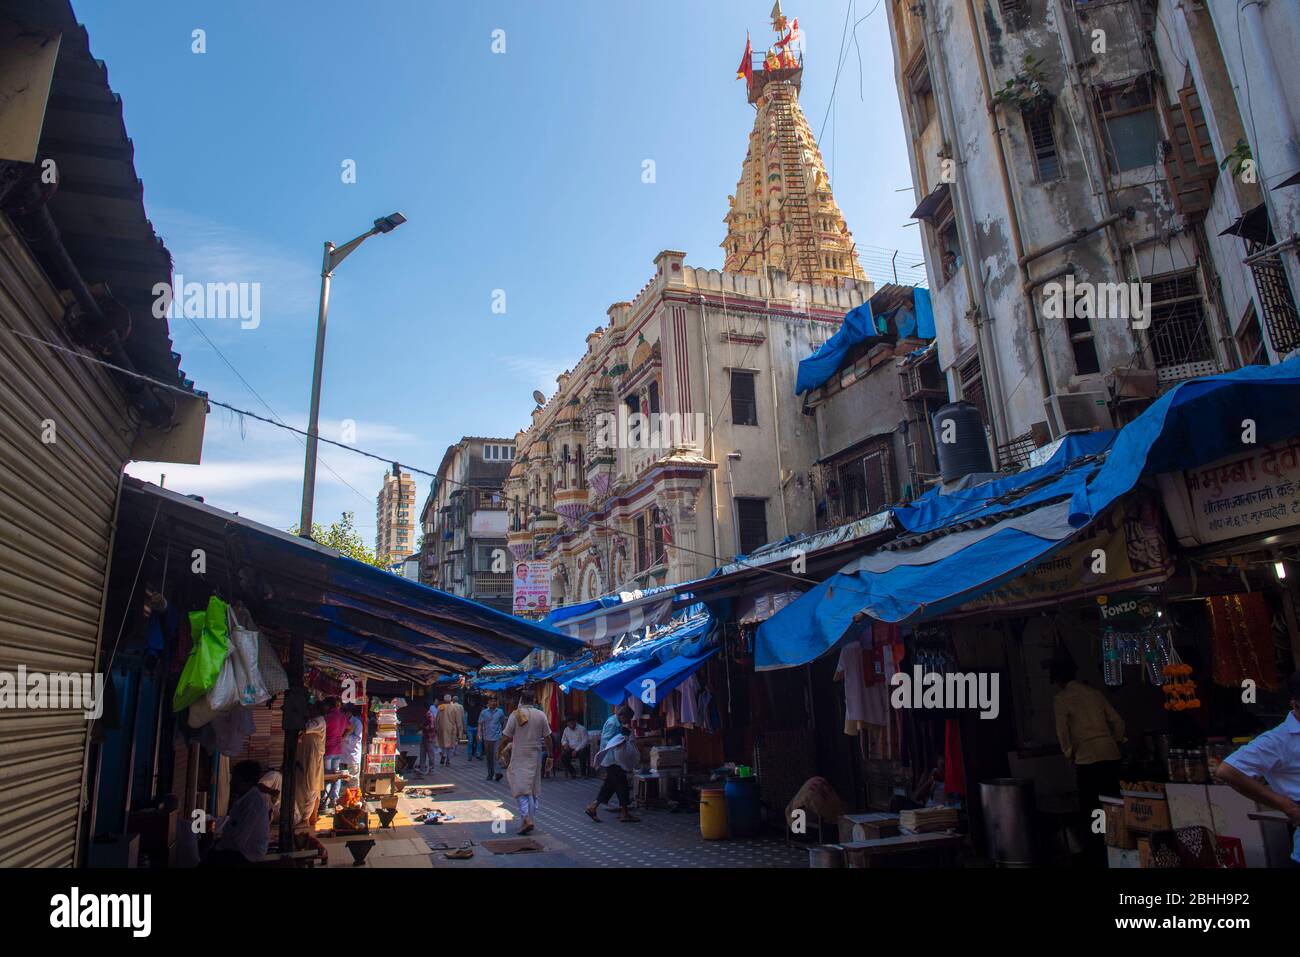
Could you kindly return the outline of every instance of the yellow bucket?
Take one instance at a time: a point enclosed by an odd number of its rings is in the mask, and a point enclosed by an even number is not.
[[[721,840],[727,837],[728,830],[726,806],[724,789],[720,787],[701,788],[700,797],[700,830],[704,840]]]

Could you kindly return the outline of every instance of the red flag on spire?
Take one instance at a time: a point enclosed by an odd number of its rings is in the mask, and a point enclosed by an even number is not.
[[[792,20],[790,32],[787,35],[776,42],[775,47],[781,48],[800,40],[798,21],[797,16]]]
[[[752,44],[748,31],[747,34],[747,40],[742,62],[738,69],[736,79],[745,78],[747,85],[747,89],[752,86],[753,72],[752,57],[753,51]]]

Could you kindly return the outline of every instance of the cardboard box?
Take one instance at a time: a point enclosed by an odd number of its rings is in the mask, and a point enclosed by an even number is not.
[[[1128,826],[1124,801],[1120,799],[1103,797],[1102,802],[1105,814],[1105,842],[1109,847],[1117,849],[1135,849],[1137,845],[1136,835]]]
[[[1130,830],[1145,832],[1161,831],[1170,829],[1170,819],[1168,802],[1163,794],[1155,792],[1140,792],[1126,791],[1121,793],[1124,800],[1125,821]]]
[[[658,770],[664,768],[684,767],[686,763],[685,748],[678,746],[657,746],[650,749],[650,770]]]

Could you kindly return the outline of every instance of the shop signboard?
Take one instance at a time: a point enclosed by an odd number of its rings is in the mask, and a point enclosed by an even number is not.
[[[549,561],[522,561],[515,563],[513,578],[513,613],[517,615],[544,615],[549,611],[550,583]]]
[[[1063,548],[1009,583],[962,606],[961,613],[1035,607],[1142,586],[1164,580],[1173,570],[1154,499],[1140,496],[1130,502],[1116,506]]]
[[[1167,511],[1180,542],[1187,546],[1210,544],[1240,537],[1277,532],[1300,524],[1300,435],[1289,440],[1221,459],[1204,467],[1160,476],[1160,483]]]

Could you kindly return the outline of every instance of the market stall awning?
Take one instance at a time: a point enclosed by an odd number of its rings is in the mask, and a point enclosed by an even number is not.
[[[1243,432],[1249,419],[1253,441],[1260,445],[1300,434],[1300,420],[1294,412],[1300,399],[1300,362],[1299,358],[1272,367],[1250,366],[1226,374],[1187,381],[1171,389],[1122,430],[1065,442],[1045,465],[945,496],[932,491],[912,506],[895,510],[895,520],[912,533],[848,564],[760,626],[756,643],[756,667],[761,671],[805,664],[837,645],[861,615],[888,623],[929,619],[1005,584],[1052,554],[1150,475],[1201,466],[1243,449]]]
[[[124,480],[119,526],[119,549],[124,556],[152,554],[158,567],[170,567],[173,583],[183,568],[188,575],[195,549],[201,549],[210,586],[243,599],[259,625],[303,637],[307,649],[331,657],[378,677],[397,677],[423,682],[447,673],[466,672],[490,663],[519,661],[536,647],[571,656],[583,651],[580,643],[556,631],[347,558],[333,550],[166,489],[128,477]]]
[[[696,652],[696,643],[707,637],[714,625],[713,617],[707,614],[689,620],[658,635],[630,645],[605,662],[559,680],[562,691],[588,691],[611,703],[622,702],[627,696],[625,688],[627,683],[676,656],[684,649]]]
[[[564,661],[545,669],[535,669],[510,673],[497,677],[490,676],[481,680],[474,681],[473,688],[480,691],[499,691],[506,690],[548,680],[560,680],[563,676],[574,673],[591,665],[592,655],[588,652],[577,659]]]
[[[661,624],[670,618],[674,609],[675,589],[671,586],[661,586],[656,588],[616,594],[582,603],[555,609],[543,620],[543,624],[575,639],[590,647],[604,646],[622,634]]]
[[[706,663],[708,659],[721,650],[721,647],[714,647],[697,656],[679,655],[629,680],[624,686],[625,696],[635,696],[643,699],[647,688],[653,688],[653,700],[658,702]]]

